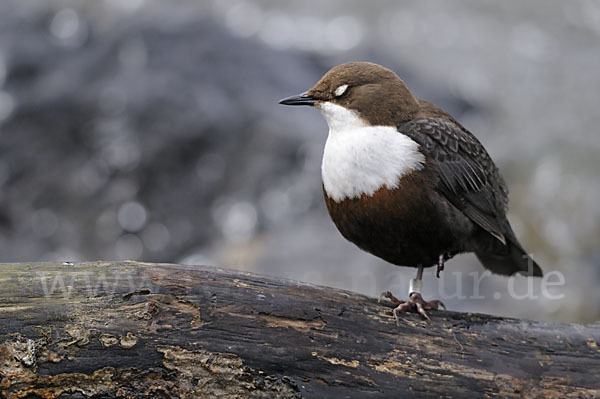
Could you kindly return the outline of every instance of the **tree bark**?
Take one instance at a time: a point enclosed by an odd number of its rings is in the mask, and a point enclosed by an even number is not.
[[[447,311],[431,312],[432,324],[415,314],[404,314],[398,326],[389,306],[369,297],[330,288],[209,267],[123,262],[93,262],[73,264],[42,263],[0,265],[0,398],[186,398],[209,397],[238,398],[293,398],[438,397],[471,398],[491,397],[590,398],[600,396],[600,325],[553,324]]]

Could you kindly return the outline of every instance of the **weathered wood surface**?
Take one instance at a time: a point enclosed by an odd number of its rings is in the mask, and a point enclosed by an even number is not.
[[[397,327],[389,306],[378,304],[376,299],[344,291],[214,268],[127,262],[96,262],[70,265],[50,264],[0,264],[0,398],[137,398],[256,397],[306,398],[429,397],[474,398],[489,397],[591,398],[600,396],[600,325],[574,325],[552,324],[442,311],[431,313],[433,325],[414,314],[403,315],[403,323]]]

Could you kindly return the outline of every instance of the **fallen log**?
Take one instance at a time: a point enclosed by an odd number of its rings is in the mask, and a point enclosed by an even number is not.
[[[426,322],[417,314],[402,314],[402,322],[397,326],[389,305],[355,293],[286,280],[209,267],[125,262],[73,263],[0,264],[0,398],[195,398],[199,397],[246,398],[296,398],[435,397],[473,398],[490,397],[591,398],[600,396],[600,325],[555,324],[446,311],[430,312],[433,323]]]

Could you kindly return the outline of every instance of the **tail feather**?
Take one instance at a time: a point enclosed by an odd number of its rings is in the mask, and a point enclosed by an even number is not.
[[[508,221],[505,222],[505,229],[506,245],[495,239],[491,246],[482,251],[477,251],[476,255],[483,265],[488,269],[495,273],[505,275],[512,275],[518,273],[528,276],[540,277],[543,276],[542,270],[532,257],[527,254],[518,241]]]

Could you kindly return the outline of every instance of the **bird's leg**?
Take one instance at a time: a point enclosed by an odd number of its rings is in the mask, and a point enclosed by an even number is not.
[[[409,290],[409,301],[404,301],[397,298],[389,291],[382,293],[379,299],[384,297],[391,300],[397,307],[392,311],[398,325],[400,322],[399,313],[412,310],[416,311],[426,319],[431,321],[426,312],[426,310],[437,310],[439,306],[446,309],[445,305],[440,300],[434,300],[426,302],[422,297],[421,293],[422,285],[423,266],[419,264],[416,278],[410,281]]]
[[[440,272],[444,270],[445,255],[443,254],[441,254],[438,259],[438,261],[436,273],[436,277],[439,278],[440,276]]]

